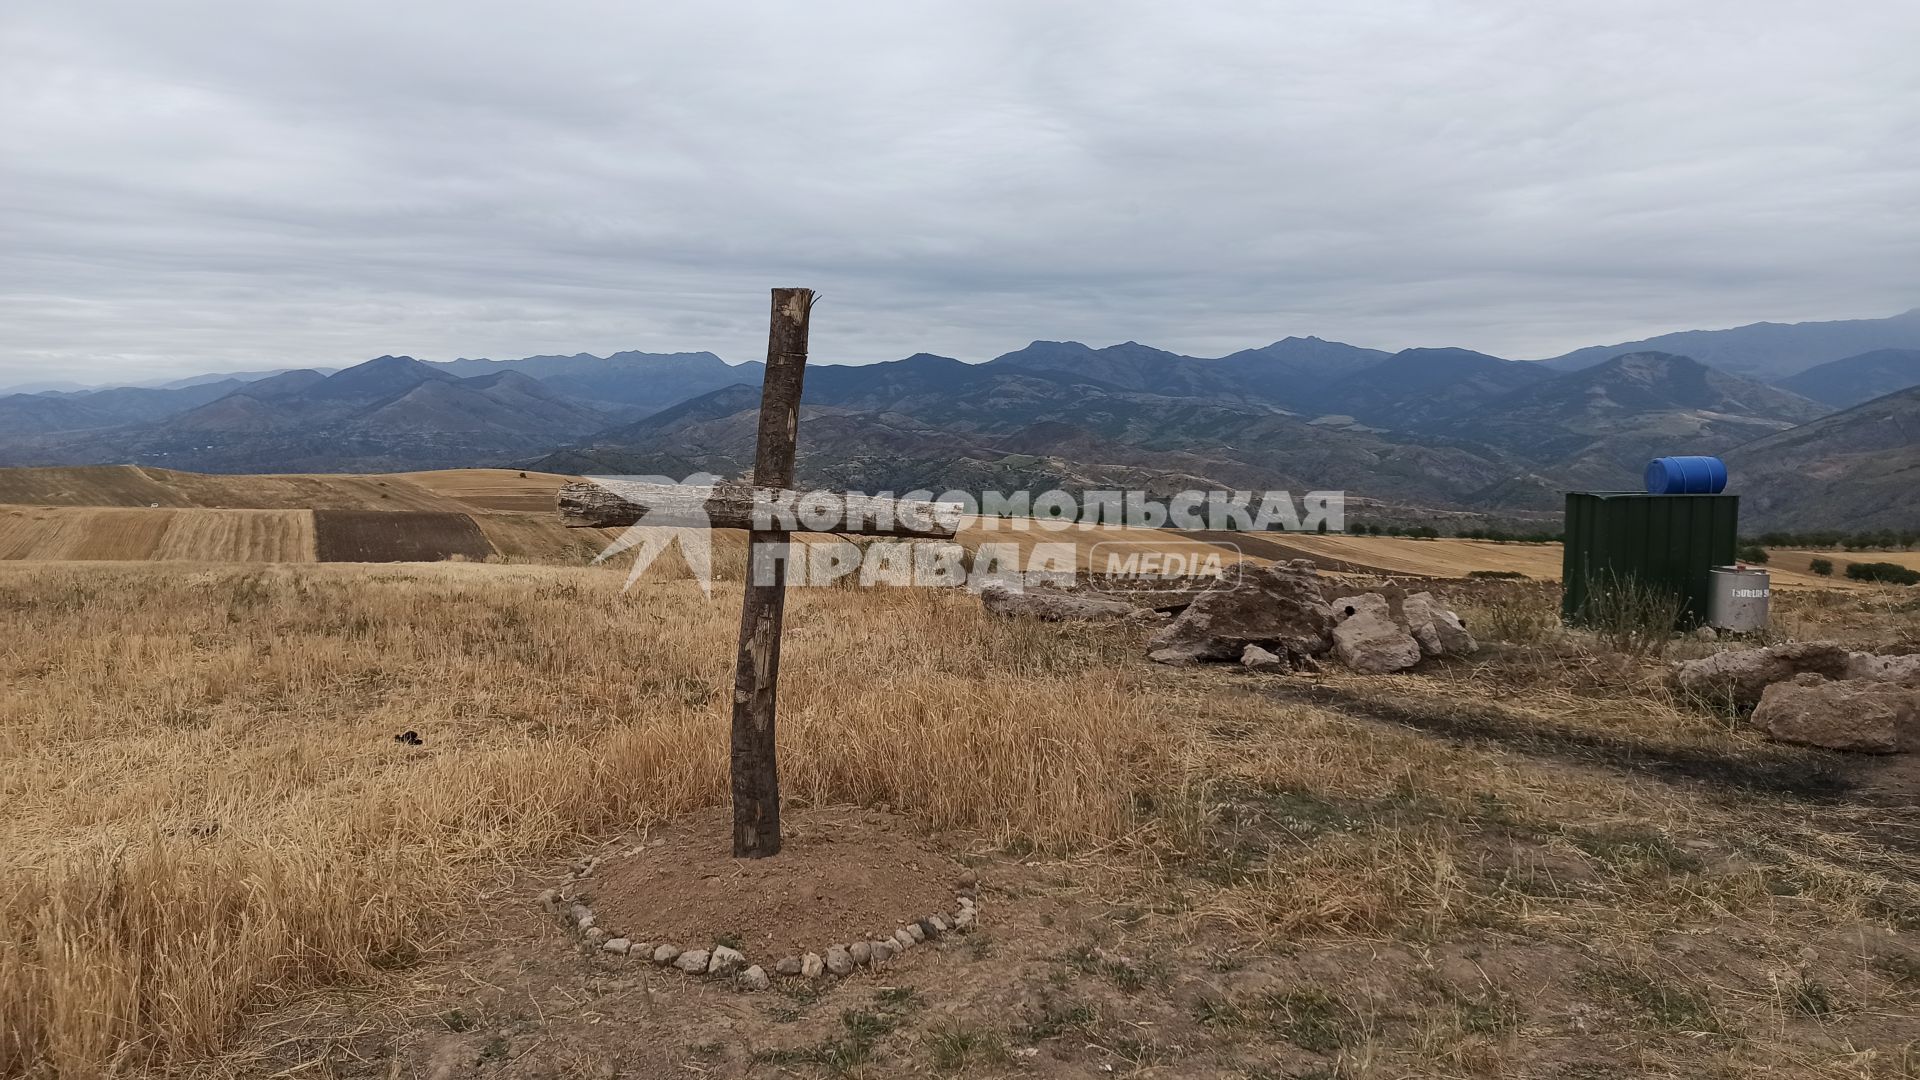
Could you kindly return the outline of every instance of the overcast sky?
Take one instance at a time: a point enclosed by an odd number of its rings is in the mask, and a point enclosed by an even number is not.
[[[1372,346],[1459,345],[1525,359],[1677,329],[1892,314],[1920,304],[1920,8],[1913,0],[1622,0],[1578,5],[1522,0],[1339,3],[941,2],[666,4],[633,2],[6,0],[0,27],[0,382],[142,380],[211,370],[349,363],[388,351],[428,358],[707,348],[735,361],[763,356],[769,286],[810,284],[824,295],[813,326],[816,361],[873,362],[926,350],[977,361],[1041,338],[1145,342],[1204,356],[1305,333]]]

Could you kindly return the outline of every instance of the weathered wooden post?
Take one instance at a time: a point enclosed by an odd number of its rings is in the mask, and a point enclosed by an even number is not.
[[[731,782],[734,857],[759,858],[781,851],[775,712],[790,534],[784,530],[755,528],[755,511],[762,505],[796,506],[797,493],[791,491],[812,295],[808,288],[773,289],[768,358],[759,413],[753,483],[722,483],[707,489],[612,477],[569,483],[557,494],[558,511],[567,526],[597,528],[701,521],[706,527],[749,530],[748,579],[744,591],[731,726]],[[839,534],[949,539],[955,536],[964,508],[959,504],[850,493],[809,495],[830,521],[822,531]]]
[[[775,719],[781,631],[783,622],[789,533],[754,529],[749,533],[748,574],[743,599],[731,728],[731,789],[733,808],[733,856],[757,859],[778,854],[781,848]],[[786,489],[792,486],[813,290],[804,288],[775,288],[772,297],[768,349],[758,422],[753,482],[760,488]]]

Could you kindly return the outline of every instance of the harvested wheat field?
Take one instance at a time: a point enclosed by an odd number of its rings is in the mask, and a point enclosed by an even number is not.
[[[1557,629],[1551,585],[1461,582],[1448,592],[1488,647],[1407,676],[1264,677],[1145,664],[1140,629],[991,618],[964,592],[902,589],[795,589],[789,603],[779,720],[784,794],[798,815],[850,806],[898,816],[904,840],[978,874],[981,922],[837,983],[752,993],[579,947],[535,902],[572,861],[643,846],[724,806],[738,589],[663,582],[625,591],[618,567],[91,564],[0,564],[0,941],[0,1075],[260,1077],[1300,1076],[1909,1077],[1920,1063],[1920,818],[1897,762],[1785,747],[1671,696],[1657,660]],[[1783,595],[1777,630],[1920,649],[1920,607],[1908,591]]]
[[[1263,535],[1260,539],[1284,552],[1285,557],[1308,557],[1329,568],[1426,578],[1463,578],[1475,573],[1517,573],[1538,581],[1559,581],[1564,553],[1560,544],[1447,538],[1432,539],[1292,533]],[[1767,565],[1775,586],[1790,589],[1815,588],[1849,588],[1855,583],[1810,574],[1804,560],[1778,559]],[[1851,561],[1872,561],[1866,556],[1858,556]],[[1248,554],[1262,553],[1258,547],[1250,547]],[[1265,553],[1279,558],[1282,551]]]
[[[1845,577],[1847,565],[1851,563],[1891,563],[1920,571],[1920,551],[1824,551],[1789,549],[1769,549],[1770,560],[1767,566],[1770,571],[1784,570],[1812,576],[1808,566],[1813,560],[1824,559],[1832,565],[1831,581],[1834,585],[1851,584]]]
[[[395,478],[404,480],[426,490],[476,509],[552,514],[560,487],[579,478],[560,474],[500,469],[463,469],[394,474]]]
[[[339,509],[458,510],[466,505],[401,476],[337,474],[239,475],[205,474],[130,465],[0,469],[0,503],[61,506],[188,507],[227,509]]]
[[[298,510],[238,510],[198,509],[174,511],[167,529],[150,557],[158,560],[251,563],[310,562],[315,560],[314,512]]]
[[[312,562],[314,558],[313,514],[302,511],[217,510],[168,508],[142,509],[0,506],[0,559],[37,561],[90,560],[237,562]]]

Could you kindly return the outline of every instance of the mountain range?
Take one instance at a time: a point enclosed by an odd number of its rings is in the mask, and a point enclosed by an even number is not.
[[[1633,342],[1589,364],[1590,349],[1542,363],[1509,360],[1461,348],[1414,348],[1391,353],[1304,336],[1211,359],[1185,356],[1132,341],[1100,349],[1076,342],[1038,341],[980,364],[927,354],[864,366],[815,365],[807,371],[799,465],[801,484],[862,489],[1140,488],[1165,493],[1190,487],[1347,489],[1373,519],[1463,514],[1533,520],[1557,510],[1564,489],[1634,489],[1646,459],[1665,453],[1726,453],[1742,476],[1770,484],[1747,499],[1749,526],[1809,526],[1843,501],[1804,481],[1823,474],[1886,494],[1911,481],[1920,348],[1898,345],[1911,326],[1920,347],[1920,311],[1888,319],[1667,334],[1722,362]],[[133,462],[210,472],[371,471],[510,464],[560,471],[740,475],[750,471],[761,364],[729,365],[712,353],[624,353],[431,363],[388,355],[334,372],[306,369],[178,380],[168,385],[0,396],[0,465]],[[1887,497],[1848,502],[1848,528],[1915,523],[1920,507]],[[1876,347],[1831,357],[1843,343]],[[1785,371],[1769,383],[1751,371]]]

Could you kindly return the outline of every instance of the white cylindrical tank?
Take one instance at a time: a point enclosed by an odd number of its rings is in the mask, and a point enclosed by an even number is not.
[[[1767,571],[1748,567],[1726,566],[1711,569],[1707,623],[1716,628],[1740,632],[1764,630],[1769,626],[1770,578]]]

